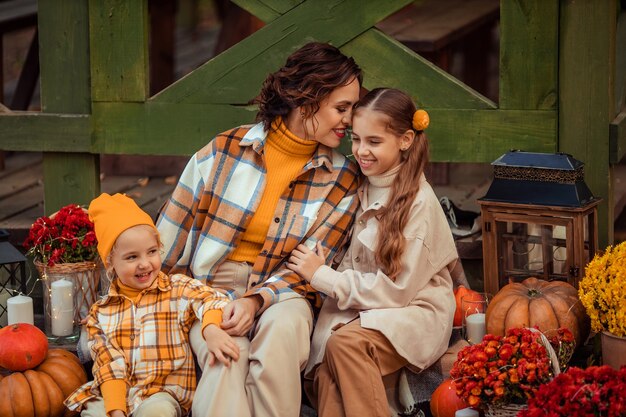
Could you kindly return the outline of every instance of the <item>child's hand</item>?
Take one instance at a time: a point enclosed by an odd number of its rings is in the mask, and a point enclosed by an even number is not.
[[[203,332],[203,336],[207,345],[209,352],[209,366],[213,366],[217,360],[229,368],[231,359],[237,361],[239,358],[239,347],[233,339],[223,330],[219,326],[211,324],[206,327]]]
[[[121,410],[117,409],[116,410],[112,410],[109,415],[111,417],[126,417],[126,413]]]
[[[221,327],[229,336],[245,336],[246,334],[251,328],[254,322],[257,311],[261,308],[262,300],[259,295],[252,295],[254,296],[245,297],[237,299],[227,304],[223,310],[223,320]]]
[[[325,264],[324,248],[319,240],[316,246],[316,251],[311,250],[307,246],[300,244],[292,253],[286,266],[295,272],[308,282],[310,282],[314,274],[319,267]]]

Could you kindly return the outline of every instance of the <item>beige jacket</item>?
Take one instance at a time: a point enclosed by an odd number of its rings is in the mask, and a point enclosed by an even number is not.
[[[367,200],[367,180],[359,190],[361,206],[357,213],[351,244],[337,271],[327,266],[319,267],[311,282],[313,287],[327,295],[314,330],[310,357],[306,373],[322,361],[326,343],[334,328],[360,317],[362,327],[377,330],[384,334],[399,354],[409,362],[413,370],[420,371],[431,365],[446,351],[451,333],[455,304],[451,274],[458,260],[455,244],[445,216],[437,198],[427,180],[422,175],[419,191],[412,206],[408,223],[404,231],[406,241],[402,273],[393,281],[380,270],[375,262],[374,251],[377,241],[379,223],[373,215],[366,222],[362,217],[371,210],[379,210],[388,199],[388,194],[369,204]]]

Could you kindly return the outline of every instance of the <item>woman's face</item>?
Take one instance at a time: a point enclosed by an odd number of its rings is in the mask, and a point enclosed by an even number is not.
[[[408,148],[412,143],[415,135],[410,130],[399,136],[387,128],[388,117],[381,113],[365,108],[361,108],[354,114],[352,132],[352,152],[364,175],[369,176],[382,174],[398,166],[402,161],[402,150]]]
[[[161,259],[158,241],[155,232],[150,226],[144,225],[138,225],[130,228],[121,233],[116,240],[111,256],[111,264],[119,280],[125,285],[137,289],[142,289],[149,288],[156,278],[160,270],[161,264]]]
[[[352,107],[359,100],[360,85],[358,80],[355,77],[351,82],[346,85],[334,89],[329,96],[324,99],[320,104],[320,108],[314,115],[307,119],[303,119],[302,114],[302,108],[296,108],[288,115],[286,123],[289,130],[296,135],[302,138],[319,141],[318,142],[332,148],[337,148],[346,133],[346,129],[350,124],[352,113]]]

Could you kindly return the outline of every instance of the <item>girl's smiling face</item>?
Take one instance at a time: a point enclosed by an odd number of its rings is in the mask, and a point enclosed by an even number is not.
[[[150,287],[156,278],[160,270],[161,264],[161,260],[159,244],[157,237],[157,233],[151,226],[145,225],[139,225],[130,228],[121,233],[118,237],[111,253],[111,265],[120,281],[125,285],[129,287],[142,290]]]
[[[402,161],[402,150],[408,148],[412,143],[415,134],[409,131],[402,135],[398,135],[388,128],[388,116],[368,108],[358,108],[354,115],[352,122],[352,152],[365,176],[380,175],[398,166]]]

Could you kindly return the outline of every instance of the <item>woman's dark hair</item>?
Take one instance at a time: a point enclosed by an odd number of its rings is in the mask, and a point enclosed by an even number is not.
[[[405,247],[405,240],[403,231],[408,221],[411,208],[419,188],[419,180],[423,173],[428,160],[428,142],[426,136],[422,130],[415,130],[413,126],[413,117],[416,111],[416,107],[410,96],[400,90],[389,88],[378,88],[368,92],[357,104],[352,115],[357,116],[361,108],[366,108],[387,116],[386,129],[399,136],[412,129],[416,132],[413,142],[407,150],[403,152],[402,157],[404,161],[392,184],[390,199],[387,205],[378,211],[377,217],[380,223],[379,230],[384,231],[379,234],[375,258],[377,262],[388,277],[394,280],[402,270],[402,257]]]
[[[263,122],[265,129],[269,131],[272,121],[278,116],[285,116],[293,109],[299,107],[304,109],[304,118],[309,118],[318,111],[321,101],[329,95],[334,89],[349,84],[355,77],[361,84],[362,80],[361,70],[352,57],[347,57],[335,47],[326,43],[313,42],[305,45],[293,53],[288,57],[285,65],[277,71],[268,75],[262,86],[260,94],[252,101],[260,107],[255,120]]]

